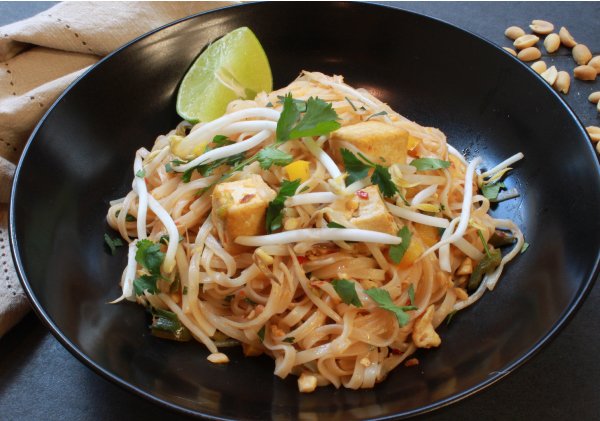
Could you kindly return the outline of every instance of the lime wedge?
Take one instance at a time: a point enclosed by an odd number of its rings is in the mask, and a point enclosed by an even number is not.
[[[260,43],[252,31],[245,26],[232,31],[210,45],[195,61],[184,77],[178,91],[176,108],[179,115],[186,120],[195,123],[199,121],[206,122],[216,119],[224,114],[228,103],[237,98],[253,99],[258,92],[272,90],[272,74],[267,57]]]

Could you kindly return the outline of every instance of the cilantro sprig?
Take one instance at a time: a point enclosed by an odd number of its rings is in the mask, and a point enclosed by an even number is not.
[[[332,105],[318,98],[311,97],[306,101],[294,99],[289,92],[286,96],[279,96],[279,102],[283,104],[283,109],[278,120],[276,130],[276,142],[260,151],[251,157],[232,164],[232,168],[209,186],[201,190],[199,194],[209,190],[213,186],[229,178],[234,173],[253,163],[258,161],[262,169],[269,169],[272,165],[283,166],[290,164],[293,160],[292,155],[277,148],[289,140],[304,137],[324,135],[338,129],[341,125],[337,122],[339,118]]]
[[[337,121],[339,117],[333,108],[331,103],[328,103],[318,98],[310,97],[305,103],[305,107],[297,106],[303,102],[293,99],[290,92],[283,99],[283,110],[277,125],[277,142],[284,142],[291,139],[324,135],[336,130],[341,127],[340,123]],[[300,117],[303,111],[304,115]]]
[[[298,178],[297,180],[291,181],[283,180],[280,190],[276,196],[268,205],[266,215],[266,228],[268,234],[281,228],[282,224],[284,204],[286,199],[294,195],[301,182]]]
[[[346,304],[353,305],[356,307],[362,307],[362,304],[357,294],[355,282],[350,281],[345,279],[335,279],[331,282],[334,289],[342,301]]]
[[[349,185],[356,181],[360,180],[366,177],[371,169],[373,169],[370,180],[373,184],[377,185],[384,197],[389,198],[400,192],[393,182],[388,167],[377,164],[371,161],[360,152],[357,157],[351,151],[342,148],[340,151],[346,172],[349,173],[345,183]]]
[[[159,244],[155,243],[147,239],[137,241],[137,249],[135,257],[136,262],[138,263],[149,272],[149,274],[145,274],[137,278],[133,281],[134,290],[136,295],[142,295],[146,290],[151,294],[157,294],[159,290],[156,283],[161,276],[160,268],[165,258],[165,253],[162,252]]]
[[[388,291],[384,289],[373,288],[365,290],[367,295],[381,308],[387,311],[394,313],[401,327],[402,327],[409,323],[410,317],[405,311],[417,310],[419,308],[413,305],[405,306],[397,306],[393,301]]]

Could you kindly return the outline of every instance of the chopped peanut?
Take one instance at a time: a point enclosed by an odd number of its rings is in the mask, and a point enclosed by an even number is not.
[[[467,257],[466,257],[461,264],[456,272],[456,275],[462,276],[463,275],[470,275],[473,271],[473,262],[471,258]]]
[[[207,358],[207,360],[213,363],[218,364],[225,364],[229,362],[229,358],[223,353],[211,353]]]
[[[365,357],[361,359],[359,363],[365,367],[369,367],[371,365],[371,361],[366,357]]]
[[[276,325],[275,324],[271,324],[270,327],[271,331],[271,335],[275,338],[282,337],[286,335],[286,333]]]
[[[313,392],[316,388],[317,384],[317,380],[316,376],[312,375],[313,374],[302,373],[298,380],[298,388],[301,393],[309,393]]]

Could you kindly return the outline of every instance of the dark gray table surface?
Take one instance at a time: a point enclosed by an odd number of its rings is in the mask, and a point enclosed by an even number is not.
[[[0,341],[0,420],[67,420],[108,419],[112,420],[149,419],[185,419],[121,389],[93,373],[66,351],[33,314],[29,315]],[[600,420],[600,328],[600,286],[596,285],[579,311],[559,336],[523,367],[496,384],[474,396],[421,418],[436,420],[572,419],[583,420]],[[503,36],[504,29],[512,24],[524,27],[533,19],[545,19],[569,28],[579,42],[585,42],[595,55],[600,54],[600,2],[582,3],[558,3],[546,2],[524,3],[415,3],[397,2],[392,5],[441,19],[478,34],[502,46],[510,46],[509,40]],[[588,83],[574,80],[568,96],[564,97],[585,125],[600,125],[600,116],[586,99],[590,92],[600,89],[600,82]],[[0,2],[0,26],[31,16],[52,6],[53,2]],[[563,69],[573,69],[572,57],[562,53],[544,60]]]

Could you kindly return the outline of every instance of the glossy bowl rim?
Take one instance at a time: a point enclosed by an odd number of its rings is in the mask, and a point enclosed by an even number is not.
[[[156,33],[185,21],[196,19],[229,9],[244,9],[252,7],[261,7],[262,1],[228,6],[194,14],[168,23],[145,33],[124,44],[97,62],[84,72],[64,90],[40,120],[32,132],[23,150],[16,168],[11,189],[8,226],[11,253],[20,282],[36,314],[59,342],[74,356],[86,366],[99,375],[122,388],[164,408],[189,416],[201,417],[205,419],[222,421],[231,419],[200,412],[184,407],[154,395],[134,385],[98,364],[64,334],[53,321],[37,299],[26,275],[20,256],[16,232],[15,215],[15,201],[21,169],[31,145],[48,117],[70,91],[76,85],[91,72],[139,41]],[[501,371],[494,372],[488,378],[465,390],[414,409],[373,418],[377,420],[389,420],[410,417],[430,412],[460,401],[488,388],[514,371],[528,361],[544,347],[550,343],[572,318],[590,292],[600,273],[600,249],[590,275],[582,282],[576,295],[553,326],[528,350]],[[566,118],[574,119],[584,139],[589,137],[582,123],[572,109],[558,93],[550,88],[541,76],[494,43],[479,35],[438,18],[397,7],[372,3],[341,2],[353,7],[362,7],[412,15],[431,20],[440,25],[448,26],[463,33],[467,37],[474,37],[498,52],[511,57],[525,69],[538,78],[538,83],[543,83],[558,101],[557,105],[566,111]],[[596,160],[595,171],[600,178],[600,163]],[[588,142],[588,151],[595,155],[590,142]]]

